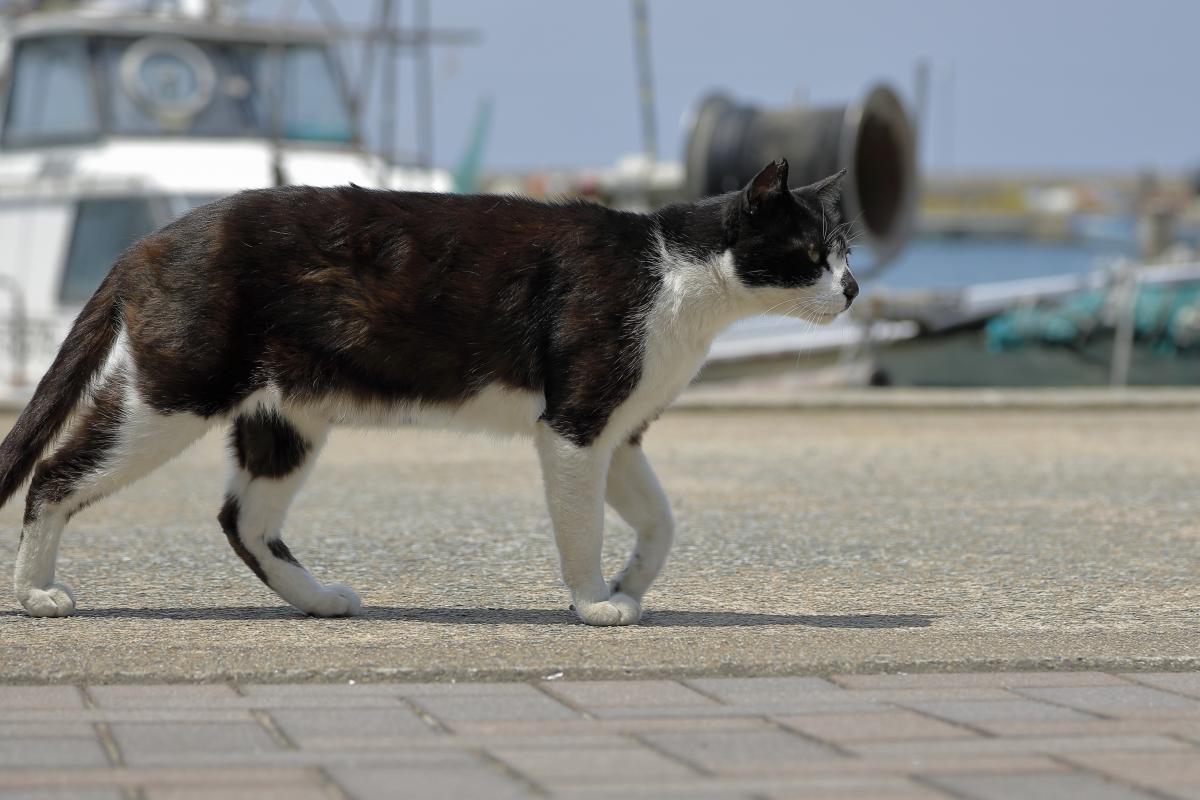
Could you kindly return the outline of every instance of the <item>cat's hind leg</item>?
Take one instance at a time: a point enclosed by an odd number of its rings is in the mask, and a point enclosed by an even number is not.
[[[276,409],[260,406],[236,415],[233,425],[231,443],[236,463],[218,519],[235,552],[264,583],[290,604],[311,615],[324,617],[353,615],[361,610],[360,599],[350,588],[340,584],[322,585],[300,564],[280,537],[285,516],[290,503],[310,471],[331,427],[327,421],[311,419],[299,413],[286,414]]]
[[[606,495],[607,502],[636,533],[636,543],[626,565],[609,586],[614,594],[620,592],[640,601],[663,567],[673,540],[674,524],[669,504],[641,447],[636,441],[630,441],[617,448],[613,455],[608,472]]]
[[[182,451],[209,429],[210,423],[202,417],[188,413],[163,414],[146,405],[133,387],[133,379],[120,369],[106,377],[89,401],[63,443],[36,467],[27,496],[24,522],[16,560],[14,587],[18,601],[32,616],[47,617],[68,616],[75,608],[73,592],[67,585],[55,582],[55,567],[60,538],[67,521],[79,510],[152,471]]]

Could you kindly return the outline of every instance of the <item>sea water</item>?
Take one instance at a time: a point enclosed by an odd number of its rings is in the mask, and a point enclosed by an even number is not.
[[[864,292],[876,287],[895,290],[962,287],[966,285],[1087,272],[1110,264],[1117,258],[1130,256],[1133,251],[1132,243],[1120,241],[1086,242],[1052,242],[1017,239],[923,238],[912,241],[892,264],[886,265],[876,277],[864,283]],[[870,268],[870,254],[863,255],[864,267]],[[856,260],[852,252],[852,270]]]

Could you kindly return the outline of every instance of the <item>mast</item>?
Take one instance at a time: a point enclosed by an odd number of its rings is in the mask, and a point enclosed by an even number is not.
[[[656,99],[654,90],[650,46],[649,21],[646,0],[632,0],[633,10],[634,46],[635,52],[639,105],[642,128],[643,148],[647,164],[652,164],[657,160],[658,148],[655,103]]]

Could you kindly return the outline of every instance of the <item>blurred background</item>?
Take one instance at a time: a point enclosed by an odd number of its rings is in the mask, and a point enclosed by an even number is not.
[[[121,249],[189,208],[240,189],[289,183],[361,185],[413,190],[515,192],[541,197],[580,196],[639,210],[737,188],[770,159],[788,157],[795,186],[848,167],[844,213],[855,224],[853,266],[865,287],[852,315],[824,329],[780,317],[745,321],[718,338],[700,380],[713,385],[795,392],[830,386],[980,386],[1183,385],[1200,383],[1200,203],[1200,110],[1189,101],[1200,6],[1163,0],[967,3],[945,0],[816,2],[685,0],[590,2],[432,0],[0,1],[0,395],[27,397],[77,312]]]

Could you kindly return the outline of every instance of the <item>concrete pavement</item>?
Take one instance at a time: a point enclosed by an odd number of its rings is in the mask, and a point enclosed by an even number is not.
[[[286,541],[322,579],[346,581],[361,593],[368,612],[356,620],[317,620],[299,616],[258,583],[229,549],[215,521],[225,473],[220,436],[210,437],[149,479],[79,515],[66,532],[60,575],[76,588],[80,616],[62,620],[30,620],[10,598],[0,605],[0,682],[536,679],[562,672],[567,679],[990,669],[1176,669],[1200,667],[1200,413],[1194,409],[984,410],[959,407],[931,411],[900,408],[674,412],[652,427],[645,444],[677,511],[680,539],[664,577],[648,597],[643,626],[599,631],[574,623],[560,582],[531,445],[423,431],[337,432],[290,516]],[[10,571],[21,510],[16,501],[0,514],[8,535],[0,549],[0,574]],[[615,526],[605,550],[610,570],[619,566],[630,536]]]

